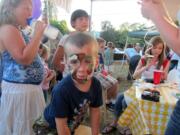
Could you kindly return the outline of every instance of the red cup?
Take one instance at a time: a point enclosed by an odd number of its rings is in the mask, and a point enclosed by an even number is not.
[[[159,84],[161,81],[161,77],[163,72],[160,70],[154,70],[154,75],[153,80],[154,84]]]

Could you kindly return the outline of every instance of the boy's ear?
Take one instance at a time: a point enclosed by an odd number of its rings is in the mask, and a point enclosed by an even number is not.
[[[72,28],[76,27],[75,26],[75,21],[72,21],[71,24]]]

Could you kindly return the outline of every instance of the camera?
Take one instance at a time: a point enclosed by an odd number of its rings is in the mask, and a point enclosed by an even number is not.
[[[151,90],[148,89],[144,90],[141,96],[142,99],[156,102],[159,102],[160,96],[160,92],[156,90]]]

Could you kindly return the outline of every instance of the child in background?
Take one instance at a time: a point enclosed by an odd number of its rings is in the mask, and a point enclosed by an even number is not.
[[[100,107],[102,104],[102,90],[100,82],[96,79],[93,75],[95,69],[98,65],[98,46],[96,40],[88,34],[80,32],[76,32],[78,33],[71,34],[67,39],[64,44],[65,56],[65,60],[68,66],[70,73],[57,84],[54,88],[52,92],[52,98],[51,102],[47,107],[44,112],[44,116],[48,123],[51,128],[57,128],[58,134],[61,135],[73,135],[75,132],[75,135],[80,135],[81,130],[85,133],[83,135],[87,134],[98,135],[99,131],[100,121]],[[85,129],[90,129],[85,126],[79,126],[83,120],[85,115],[88,110],[90,110],[91,122],[91,133],[90,133]],[[82,128],[82,127],[86,127],[87,128]]]
[[[153,73],[155,69],[162,70],[163,72],[162,80],[165,80],[167,77],[170,62],[169,61],[166,57],[165,54],[165,49],[166,49],[165,45],[163,41],[159,36],[154,36],[156,37],[152,37],[150,41],[150,45],[148,49],[146,50],[145,54],[140,60],[134,73],[133,77],[136,79],[141,76],[142,79],[145,80],[153,80]],[[148,56],[152,56],[151,58]]]
[[[105,69],[109,71],[107,72],[112,72],[113,71],[112,67],[113,69],[112,65],[114,61],[114,44],[112,42],[108,42],[107,45],[108,47],[105,51]]]
[[[99,58],[99,62],[98,71],[100,71],[104,69],[104,61],[105,57],[104,54],[106,41],[102,38],[100,37],[96,39],[98,43],[99,47],[99,53],[98,51]]]
[[[40,44],[42,45],[40,45],[42,50],[40,55],[42,59],[42,62],[44,66],[44,77],[42,82],[41,85],[43,92],[46,103],[47,101],[47,96],[49,88],[50,82],[55,76],[55,74],[54,70],[50,70],[48,66],[47,61],[49,57],[48,47],[44,45]]]
[[[104,69],[104,53],[105,45],[106,41],[102,38],[100,37],[96,39],[99,45],[99,64],[100,62],[99,67],[97,73],[95,75],[96,78],[100,81],[103,88],[103,90],[107,90],[106,104],[107,109],[111,111],[114,111],[114,107],[115,101],[117,94],[118,85],[118,81],[113,77],[109,74],[107,73],[109,72]]]

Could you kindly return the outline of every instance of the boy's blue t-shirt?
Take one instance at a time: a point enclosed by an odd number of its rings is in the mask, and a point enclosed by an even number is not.
[[[49,124],[51,128],[55,128],[56,126],[55,122],[55,118],[67,118],[68,120],[68,125],[72,133],[75,130],[82,121],[87,111],[89,106],[92,107],[100,107],[102,104],[102,90],[100,82],[94,77],[92,79],[92,83],[89,91],[88,92],[84,92],[80,91],[77,87],[76,88],[73,81],[71,75],[68,75],[55,86],[52,93],[52,98],[51,102],[47,107],[45,110],[44,115],[45,118]]]

